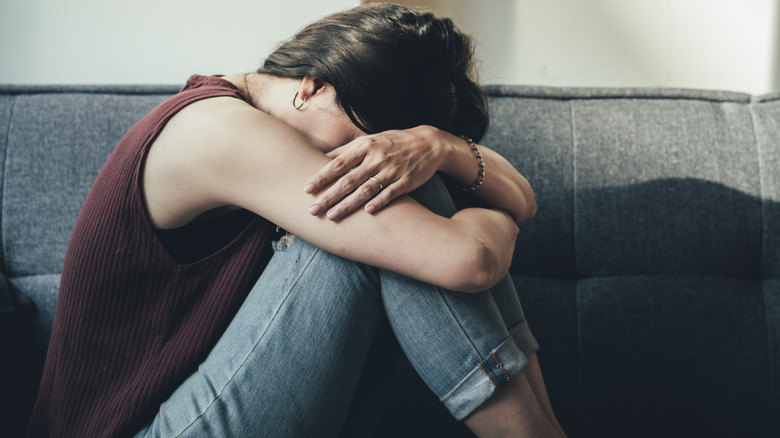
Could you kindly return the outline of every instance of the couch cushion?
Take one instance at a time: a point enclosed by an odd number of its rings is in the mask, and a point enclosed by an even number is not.
[[[16,96],[7,136],[5,171],[3,177],[4,190],[3,205],[3,244],[6,254],[14,254],[6,262],[7,273],[10,277],[60,272],[68,239],[86,194],[95,177],[113,148],[128,129],[147,112],[165,98],[159,95],[137,96],[78,94],[32,94]]]
[[[4,95],[0,94],[0,176],[4,174],[6,150],[6,141],[3,140],[7,138],[13,105],[16,96],[10,95]],[[4,184],[4,178],[0,178],[0,204],[2,201],[3,195],[5,191]],[[0,251],[0,266],[4,266],[5,260],[5,251]],[[0,214],[0,237],[2,237],[1,233],[3,221],[2,214]],[[2,249],[2,242],[0,239],[0,249]]]
[[[571,110],[569,102],[534,98],[534,96],[523,98],[509,95],[491,96],[489,103],[491,124],[482,144],[494,148],[511,162],[526,176],[534,187],[537,204],[544,208],[537,213],[543,220],[533,220],[522,224],[511,272],[516,275],[524,274],[557,278],[573,278],[575,274],[575,262],[573,226],[574,188]]]
[[[780,278],[780,207],[780,156],[780,136],[780,93],[774,95],[756,99],[756,104],[751,108],[755,130],[756,141],[758,145],[758,158],[761,166],[759,170],[761,181],[762,195],[764,199],[763,222],[763,228],[764,238],[762,271],[768,276],[775,278]]]
[[[578,281],[571,279],[563,279],[528,276],[512,276],[528,322],[540,346],[539,357],[543,364],[543,372],[546,377],[546,386],[551,398],[555,401],[556,415],[562,420],[567,421],[571,434],[577,430],[574,426],[574,421],[580,417],[580,403],[582,396],[580,385],[581,352],[579,346]]]
[[[4,396],[0,398],[0,416],[3,420],[3,433],[8,436],[22,436],[28,415],[32,405],[37,386],[38,372],[40,361],[35,355],[33,351],[35,347],[30,330],[30,316],[34,308],[32,301],[18,294],[6,277],[0,272],[0,354],[3,358],[0,362],[0,385],[3,389]]]
[[[759,167],[749,110],[745,105],[729,102],[624,99],[573,102],[576,131],[573,146],[575,158],[576,200],[575,226],[578,275],[583,276],[638,274],[692,274],[758,276],[761,253],[761,213]]]
[[[780,170],[780,92],[757,98],[752,111],[759,157],[761,165],[760,172],[763,201],[763,221],[762,274],[765,279],[763,286],[767,324],[767,339],[769,347],[769,367],[771,375],[770,381],[772,398],[771,412],[780,412]],[[772,419],[771,431],[780,431],[780,416],[775,415]]]
[[[38,361],[42,362],[45,356],[54,319],[60,278],[60,274],[45,274],[11,278],[11,283],[23,298],[35,302],[34,315],[31,321],[31,335],[35,343],[32,351]]]
[[[134,123],[168,96],[176,91],[178,87],[98,87],[76,86],[56,87],[0,86],[0,210],[0,272],[5,273],[21,295],[35,301],[36,307],[32,327],[35,344],[34,354],[41,363],[45,354],[54,316],[60,273],[68,240],[82,204],[95,177],[118,141]]]
[[[780,383],[780,284],[775,279],[780,268],[780,212],[777,201],[780,193],[780,109],[775,96],[753,99],[744,94],[689,90],[562,89],[525,87],[488,87],[493,120],[484,142],[506,156],[528,178],[535,190],[539,209],[535,219],[521,226],[512,272],[532,328],[541,345],[539,353],[551,397],[565,427],[577,436],[689,436],[707,433],[713,436],[761,436],[780,427],[768,412],[778,412]]]
[[[769,405],[766,332],[761,281],[709,276],[655,276],[609,277],[581,280],[577,287],[578,305],[580,373],[584,377],[580,382],[581,428],[589,431],[589,436],[624,436],[639,437],[674,436],[761,436],[767,420],[765,407]]]

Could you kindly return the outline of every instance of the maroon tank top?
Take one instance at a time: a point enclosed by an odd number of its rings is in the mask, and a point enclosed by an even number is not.
[[[246,211],[221,217],[212,222],[165,233],[154,231],[148,219],[141,198],[141,169],[149,147],[171,117],[188,104],[210,97],[227,96],[244,99],[237,88],[226,80],[216,77],[192,76],[181,91],[161,104],[136,124],[119,143],[93,184],[76,224],[66,254],[61,280],[54,326],[39,393],[28,428],[29,436],[88,437],[132,435],[153,419],[161,404],[202,362],[226,328],[271,257],[270,243],[274,229],[271,223]],[[193,241],[206,242],[197,249],[181,246]]]

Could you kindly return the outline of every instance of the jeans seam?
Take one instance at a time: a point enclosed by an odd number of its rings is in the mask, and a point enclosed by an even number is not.
[[[222,393],[230,384],[241,369],[243,369],[249,358],[255,351],[268,329],[276,319],[279,311],[287,300],[290,294],[297,284],[304,272],[311,263],[315,256],[319,253],[320,249],[316,247],[314,251],[290,286],[288,292],[277,308],[274,314],[266,328],[263,332],[257,339],[257,341],[230,378],[216,394],[216,396],[202,412],[179,433],[175,436],[181,437],[201,419],[205,416],[221,397]]]
[[[452,318],[455,320],[463,335],[466,338],[479,359],[477,365],[496,388],[498,388],[510,380],[509,376],[500,360],[497,358],[495,349],[491,350],[488,354],[482,354],[476,344],[468,334],[460,320],[455,314],[446,296],[447,292],[437,287],[436,289],[447,308]],[[491,365],[488,360],[493,361]]]
[[[504,368],[502,362],[497,358],[495,349],[491,350],[487,355],[483,355],[475,343],[468,334],[460,320],[456,315],[446,297],[446,292],[437,287],[436,289],[446,306],[451,316],[455,320],[463,335],[466,338],[479,359],[478,366],[495,387],[497,388],[510,381],[510,377]],[[492,364],[488,361],[492,361]]]
[[[438,287],[436,287],[438,294],[445,304],[451,317],[455,320],[463,336],[467,339],[473,350],[476,353],[477,357],[483,357],[479,349],[476,344],[471,338],[468,334],[459,318],[456,315],[449,301],[445,295],[452,292],[447,292]]]

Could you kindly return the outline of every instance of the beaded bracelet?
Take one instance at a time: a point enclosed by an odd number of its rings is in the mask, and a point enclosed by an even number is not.
[[[479,170],[477,178],[475,182],[470,186],[463,187],[463,190],[468,191],[474,191],[483,183],[485,175],[485,164],[483,160],[482,156],[477,146],[472,139],[464,135],[459,136],[466,141],[471,148],[479,162]]]

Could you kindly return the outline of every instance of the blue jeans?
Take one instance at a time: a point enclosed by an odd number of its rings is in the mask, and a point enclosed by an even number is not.
[[[488,399],[498,387],[527,366],[526,356],[538,348],[525,319],[513,285],[509,276],[489,291],[473,294],[451,292],[391,272],[378,269],[335,256],[296,238],[289,246],[275,241],[275,254],[223,336],[195,374],[189,377],[161,407],[154,421],[136,436],[142,437],[171,436],[261,436],[273,437],[336,436],[345,419],[370,346],[385,313],[403,350],[418,373],[456,419],[461,420]],[[416,199],[438,214],[451,215],[456,211],[442,182],[436,178],[415,193]]]

